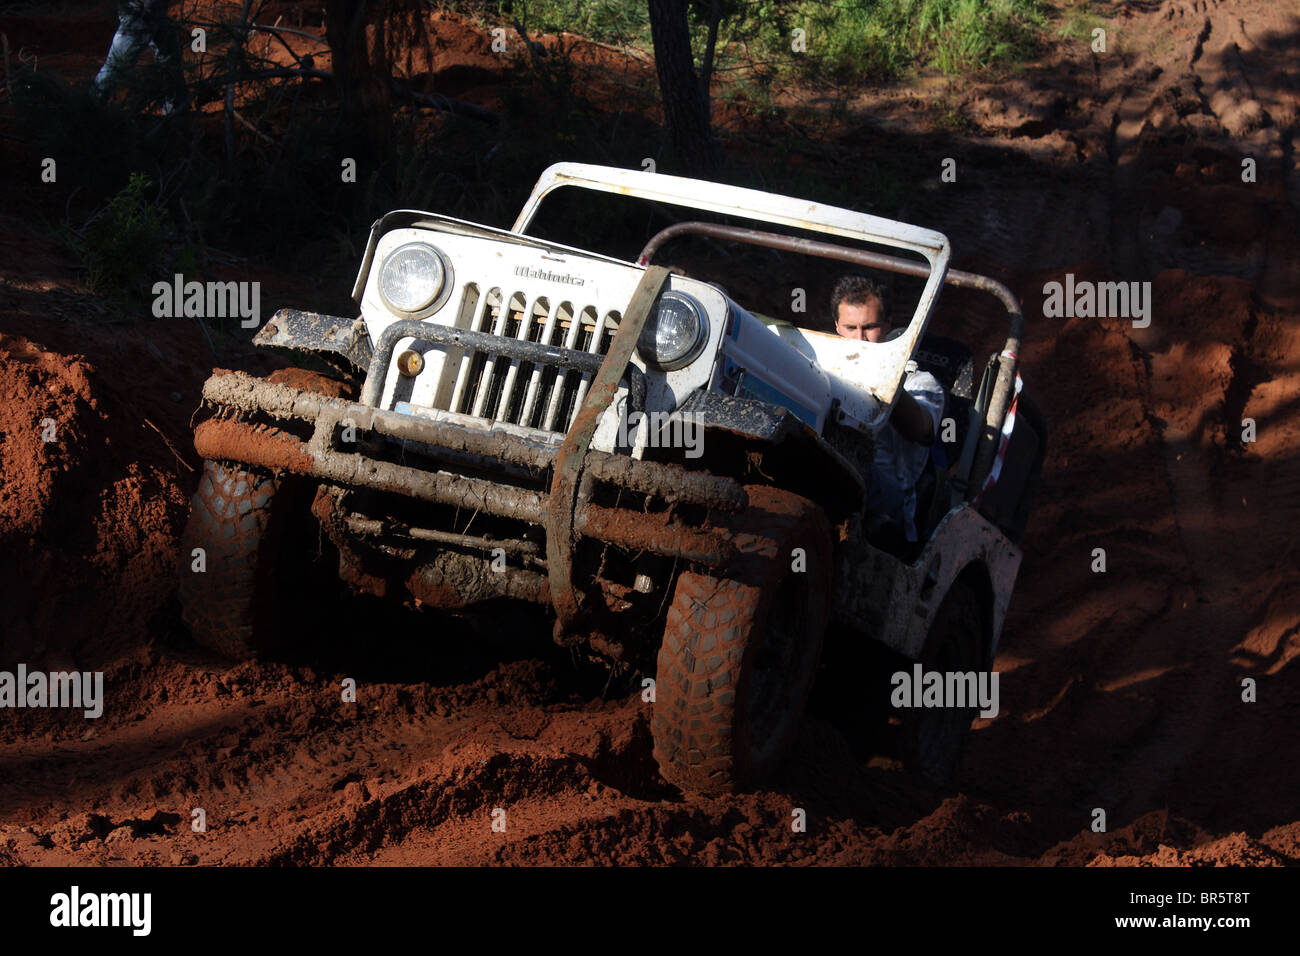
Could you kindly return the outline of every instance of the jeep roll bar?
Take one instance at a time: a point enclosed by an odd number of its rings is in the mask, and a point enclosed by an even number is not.
[[[984,420],[980,442],[966,487],[978,487],[992,466],[1003,420],[1011,401],[1023,331],[1023,316],[1018,301],[1005,285],[987,277],[947,270],[951,248],[943,233],[852,210],[743,187],[637,170],[576,163],[556,163],[546,169],[538,180],[510,231],[524,236],[545,196],[560,187],[572,186],[729,215],[911,251],[924,257],[930,268],[897,257],[810,240],[764,233],[783,244],[774,246],[927,278],[907,333],[887,346],[909,357],[929,321],[942,282],[988,291],[1000,300],[1011,315],[1010,332],[999,360],[996,382]],[[736,228],[703,223],[681,224],[664,230],[641,252],[644,260],[663,241],[690,224],[724,231]],[[898,378],[890,389],[881,389],[878,397],[891,407],[903,375],[900,361]],[[756,234],[753,230],[738,229],[728,237],[750,242]]]
[[[573,163],[558,163],[547,168],[540,177],[510,231],[524,236],[543,199],[558,188],[570,186],[826,234],[915,253],[928,262],[926,283],[904,335],[882,346],[882,357],[893,363],[895,374],[875,390],[876,399],[891,408],[903,376],[903,366],[928,322],[950,259],[949,241],[942,233],[856,211],[743,187],[638,170]]]
[[[664,228],[649,240],[639,255],[638,264],[648,264],[664,243],[682,235],[701,235],[816,256],[841,260],[923,278],[928,275],[928,270],[919,264],[894,256],[846,247],[824,242],[740,227],[696,221],[687,221]],[[1004,284],[992,278],[949,268],[944,279],[946,284],[986,291],[998,298],[1015,320],[1021,319],[1019,302]]]
[[[981,440],[969,476],[957,475],[954,483],[962,484],[958,491],[980,487],[992,463],[1000,437],[1002,424],[1013,388],[1023,333],[1023,315],[1019,301],[1005,284],[990,277],[949,268],[944,278],[945,284],[988,292],[1000,301],[1010,315],[1010,329],[998,366],[998,374],[982,426]],[[665,242],[684,235],[698,235],[842,261],[916,277],[926,277],[929,271],[923,265],[895,256],[808,239],[741,227],[697,221],[687,221],[664,228],[648,241],[638,257],[638,264],[648,265]]]
[[[557,163],[544,170],[510,231],[524,235],[542,200],[557,188],[572,186],[787,226],[914,251],[924,257],[935,271],[945,271],[950,253],[948,240],[942,233],[860,212],[743,187],[638,170],[574,163]]]

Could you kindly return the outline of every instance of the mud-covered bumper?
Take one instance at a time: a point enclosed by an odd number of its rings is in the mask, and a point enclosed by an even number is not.
[[[340,488],[367,489],[512,520],[553,533],[556,509],[551,507],[552,467],[561,446],[507,431],[475,427],[462,421],[438,421],[364,405],[234,372],[218,372],[204,384],[203,399],[214,414],[195,428],[195,448],[203,458],[239,462],[260,468],[311,476]],[[572,520],[573,536],[602,542],[627,552],[659,555],[707,567],[724,567],[732,558],[724,516],[747,505],[744,489],[732,479],[691,471],[676,465],[590,450],[583,456]],[[412,539],[478,553],[537,551],[529,558],[533,567],[546,567],[535,540],[478,537],[445,528],[406,526],[400,531]],[[552,603],[545,575],[505,574],[481,595],[523,598]],[[342,520],[351,533],[362,536],[397,530],[380,516],[350,516]],[[641,508],[607,507],[593,499],[609,500],[610,489],[626,491]],[[716,521],[682,523],[681,512],[716,516]]]

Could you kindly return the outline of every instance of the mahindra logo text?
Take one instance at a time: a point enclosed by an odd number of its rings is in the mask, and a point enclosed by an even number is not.
[[[514,271],[515,277],[534,279],[579,286],[585,285],[585,279],[571,274],[562,274],[543,269],[537,269],[526,266],[517,266]]]

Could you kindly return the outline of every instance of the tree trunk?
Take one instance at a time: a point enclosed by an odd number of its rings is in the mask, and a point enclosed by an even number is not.
[[[389,80],[384,35],[386,3],[382,0],[325,0],[326,16],[326,37],[331,53],[342,118],[346,128],[364,136],[371,148],[383,148],[390,127]],[[373,50],[367,38],[367,24],[373,24],[375,31]]]
[[[700,85],[707,109],[711,117],[711,84],[714,66],[718,33],[722,14],[722,0],[712,0],[709,12],[708,34],[700,74]]]
[[[696,74],[691,50],[686,0],[648,0],[656,66],[666,119],[676,154],[686,173],[692,177],[712,178],[720,166],[719,151],[711,131],[708,98]]]

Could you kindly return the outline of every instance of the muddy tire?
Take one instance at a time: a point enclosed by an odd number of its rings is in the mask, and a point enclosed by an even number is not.
[[[297,475],[276,475],[244,468],[236,463],[206,461],[182,538],[179,592],[183,618],[197,643],[228,658],[243,660],[264,655],[283,645],[285,634],[304,628],[308,607],[320,604],[325,592],[308,593],[323,582],[315,564],[323,543],[318,524],[310,512],[315,482]],[[309,370],[289,368],[271,372],[267,380],[335,397],[352,398],[355,387]],[[206,571],[193,571],[193,550],[197,547],[205,550]],[[276,427],[260,425],[256,429],[272,439],[282,434]]]
[[[277,544],[284,536],[288,506],[301,503],[301,495],[285,494],[278,478],[207,460],[191,505],[191,514],[183,535],[180,593],[183,618],[197,643],[228,658],[251,659],[272,649],[277,616],[275,602]],[[193,571],[193,549],[204,548],[206,569],[201,573]]]
[[[903,711],[901,734],[902,756],[906,766],[935,784],[946,787],[955,783],[971,724],[978,713],[978,707],[965,708],[919,708]],[[921,660],[925,672],[981,671],[985,666],[983,647],[983,616],[979,597],[972,587],[958,580],[952,587],[935,615]]]
[[[830,608],[832,561],[830,528],[822,509],[805,499],[770,487],[747,487],[751,504],[732,534],[738,558],[722,577],[695,571],[681,572],[676,583],[657,660],[656,697],[652,718],[654,756],[665,779],[684,791],[707,794],[728,793],[769,775],[784,759],[793,745],[817,667]],[[805,571],[792,570],[794,548],[805,549]]]

